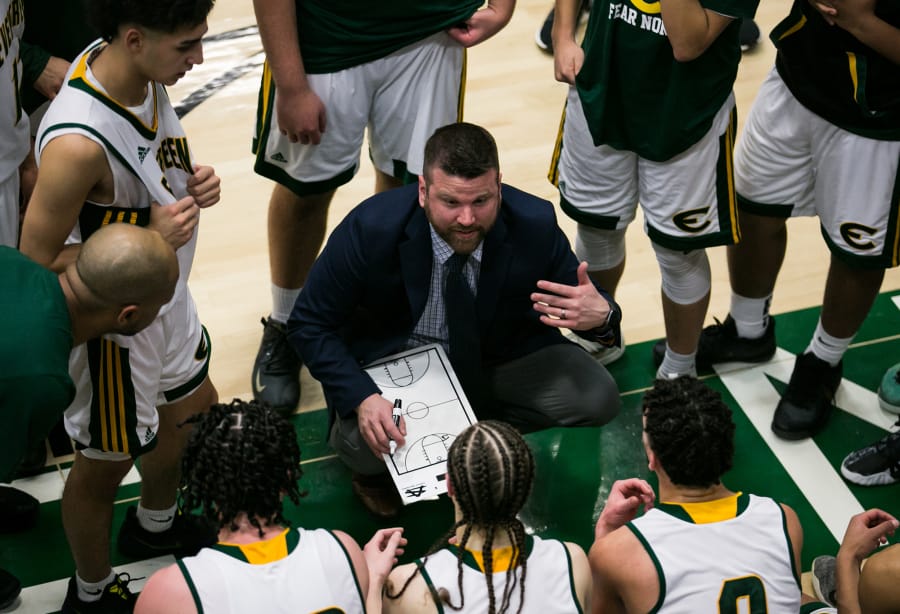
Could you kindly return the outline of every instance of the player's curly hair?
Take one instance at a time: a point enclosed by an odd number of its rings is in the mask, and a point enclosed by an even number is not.
[[[200,508],[201,514],[220,529],[228,525],[231,531],[239,529],[235,521],[244,512],[252,525],[258,529],[262,538],[264,526],[275,525],[289,526],[289,521],[283,517],[283,498],[287,497],[296,504],[305,493],[299,492],[298,481],[302,474],[300,466],[300,452],[293,426],[273,409],[253,401],[234,399],[231,403],[213,405],[209,412],[193,416],[186,421],[195,425],[182,459],[181,493],[183,509]]]
[[[468,179],[473,179],[481,176],[490,170],[499,170],[499,160],[496,142],[490,133],[482,127],[471,123],[461,122],[447,125],[437,129],[426,143],[423,164],[423,176],[430,183],[432,169],[438,168],[448,175]]]
[[[694,377],[683,376],[672,380],[658,379],[643,398],[644,430],[648,437],[650,447],[656,455],[660,464],[674,484],[691,487],[706,487],[719,483],[721,476],[732,468],[734,452],[734,424],[731,411],[719,394]]]
[[[487,614],[503,614],[509,609],[512,596],[518,585],[520,604],[517,612],[522,612],[527,568],[524,527],[517,515],[530,495],[534,473],[534,460],[531,452],[521,435],[506,423],[488,420],[476,423],[464,430],[454,441],[450,448],[447,463],[449,480],[461,512],[461,518],[432,547],[424,558],[443,548],[461,526],[463,533],[457,545],[457,584],[461,599],[458,605],[450,603],[449,592],[444,588],[439,589],[436,597],[452,609],[461,611],[466,603],[463,588],[463,557],[473,529],[483,532],[484,542],[482,551],[485,581],[489,599],[486,610]],[[499,605],[493,583],[493,544],[498,534],[505,534],[512,545],[513,550],[510,569],[521,568],[521,574],[507,573]],[[424,565],[423,559],[396,594],[387,593],[389,599],[401,596],[411,581]]]
[[[126,24],[140,26],[157,32],[172,33],[183,28],[193,28],[204,21],[213,7],[215,0],[86,0],[86,6],[88,22],[104,40],[111,41],[118,33],[120,27]]]

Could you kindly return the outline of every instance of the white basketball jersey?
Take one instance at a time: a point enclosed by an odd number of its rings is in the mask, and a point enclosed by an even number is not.
[[[538,537],[527,536],[526,545],[527,562],[523,613],[542,614],[570,614],[582,612],[575,590],[570,556],[565,544],[558,540],[544,540]],[[448,590],[451,605],[458,606],[461,602],[458,581],[457,548],[450,546],[428,556],[424,563],[423,576],[434,594],[442,589]],[[481,566],[472,553],[466,551],[463,556],[463,592],[466,600],[460,613],[483,614],[489,601],[486,579]],[[509,555],[501,557],[495,552],[494,556],[498,559],[492,577],[496,605],[501,603],[506,582]],[[517,581],[511,597],[508,613],[517,612],[520,604],[521,566],[514,571]],[[439,603],[439,610],[452,611]],[[497,563],[501,563],[503,569],[497,571]]]
[[[0,184],[17,171],[29,151],[30,143],[30,135],[28,117],[22,109],[19,95],[22,78],[22,65],[20,59],[20,40],[25,28],[24,11],[24,0],[0,0],[0,78],[0,144]]]
[[[283,533],[269,540],[243,545],[218,544],[201,550],[196,556],[179,560],[178,564],[193,595],[198,612],[221,614],[238,613],[278,614],[335,613],[364,613],[364,599],[347,552],[336,536],[327,530],[286,529]]]
[[[756,614],[796,614],[800,608],[799,576],[793,562],[793,552],[782,507],[772,499],[750,495],[738,494],[721,500],[686,505],[661,504],[627,525],[633,531],[655,563],[659,577],[660,597],[653,611],[667,614],[708,612]]]
[[[149,223],[151,200],[165,206],[187,196],[186,184],[193,171],[192,157],[185,133],[162,85],[154,82],[149,83],[145,100],[139,107],[126,107],[110,97],[89,68],[92,61],[107,45],[99,40],[91,44],[73,62],[60,92],[51,104],[40,124],[36,139],[36,158],[39,164],[41,151],[53,138],[66,134],[76,133],[91,139],[104,149],[114,180],[114,200],[109,203],[85,202],[68,242],[73,243],[81,242],[102,225],[113,222],[123,222],[145,226]],[[195,250],[197,234],[196,229],[190,241],[177,250],[180,274],[176,295],[184,290],[191,268]]]

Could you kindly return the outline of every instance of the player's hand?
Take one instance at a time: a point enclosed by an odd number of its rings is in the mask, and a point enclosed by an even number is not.
[[[61,89],[66,74],[71,64],[63,58],[51,56],[41,73],[35,81],[33,86],[37,91],[48,99],[53,100]]]
[[[610,312],[610,304],[596,289],[587,272],[587,262],[580,262],[577,271],[578,282],[575,286],[542,280],[538,281],[537,287],[545,292],[532,293],[533,308],[542,314],[540,318],[541,322],[549,326],[574,330],[588,330],[601,327],[607,322]]]
[[[851,32],[861,25],[865,20],[874,17],[877,0],[810,0],[810,4],[815,8],[830,25],[835,25]]]
[[[199,220],[200,207],[196,203],[193,196],[188,196],[168,205],[161,205],[155,202],[151,202],[151,207],[149,228],[158,231],[168,243],[176,250],[190,240]]]
[[[203,208],[209,207],[219,202],[220,198],[221,190],[220,186],[221,182],[220,178],[215,174],[213,167],[206,165],[194,165],[194,174],[187,180],[187,190],[189,195],[193,197],[198,207]]]
[[[876,548],[887,543],[887,536],[893,535],[898,526],[898,520],[893,516],[879,509],[874,508],[855,515],[850,519],[839,549],[839,556],[852,556],[858,564]]]
[[[293,92],[276,89],[275,101],[279,131],[293,143],[318,145],[321,141],[322,135],[326,129],[326,109],[318,95],[310,87],[305,87]]]
[[[636,477],[623,480],[618,480],[613,485],[604,507],[595,526],[595,539],[599,539],[637,517],[641,505],[646,510],[652,508],[655,498],[655,494],[649,483]]]
[[[557,81],[573,85],[575,85],[575,78],[580,71],[584,61],[584,51],[581,46],[577,44],[575,40],[567,37],[558,41],[554,41],[554,76]]]
[[[398,561],[398,557],[404,553],[404,548],[407,543],[407,539],[403,537],[403,526],[378,530],[362,549],[368,567],[370,587],[383,585],[392,568]]]
[[[447,29],[448,35],[464,47],[471,47],[488,39],[504,27],[509,21],[512,15],[513,3],[499,7],[490,2],[487,6],[477,10],[463,23]]]
[[[375,393],[364,399],[357,409],[358,424],[360,433],[376,457],[390,453],[390,441],[394,440],[398,448],[404,445],[406,432],[404,421],[401,417],[399,428],[394,425],[392,416],[393,404],[379,394]]]

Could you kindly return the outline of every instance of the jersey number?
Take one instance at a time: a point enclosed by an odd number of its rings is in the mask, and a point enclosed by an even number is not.
[[[747,576],[723,581],[718,603],[718,610],[720,614],[766,614],[768,611],[765,587],[758,576]]]

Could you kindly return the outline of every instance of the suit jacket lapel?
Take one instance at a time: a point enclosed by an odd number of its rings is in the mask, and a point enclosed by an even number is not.
[[[423,210],[417,206],[406,227],[406,239],[399,244],[401,274],[408,298],[413,324],[417,323],[424,310],[430,289],[433,255],[429,226]]]

